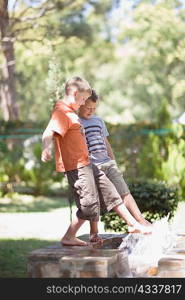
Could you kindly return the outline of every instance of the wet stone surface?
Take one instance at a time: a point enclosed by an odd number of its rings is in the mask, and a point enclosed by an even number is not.
[[[180,234],[178,237],[177,242],[174,248],[173,248],[164,255],[158,262],[158,277],[163,277],[168,278],[172,277],[173,278],[185,278],[185,234]]]
[[[117,255],[119,251],[118,248],[126,234],[102,234],[103,241],[103,246],[98,243],[94,243],[89,246],[64,246],[59,243],[35,250],[28,254],[28,277],[34,278],[39,277],[44,278],[48,277],[53,278],[66,277],[70,278],[81,277],[116,277],[116,273]],[[84,235],[80,237],[83,241],[88,241],[90,235]]]
[[[126,234],[102,234],[101,236],[104,240],[102,245],[94,243],[89,246],[63,246],[59,243],[35,250],[28,254],[28,277],[35,278],[39,277],[42,278],[87,278],[108,277],[110,278],[117,277],[117,271],[121,268],[120,272],[128,276],[128,272],[127,268],[128,264],[125,260],[124,266],[119,262],[126,258],[122,257],[122,253],[118,248]],[[179,235],[175,247],[169,251],[159,259],[155,272],[149,272],[147,277],[181,277],[185,278],[185,235]],[[80,237],[83,241],[88,241],[90,235],[84,235]]]

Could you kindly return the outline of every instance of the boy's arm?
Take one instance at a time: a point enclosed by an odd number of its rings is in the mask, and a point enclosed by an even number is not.
[[[43,162],[46,162],[52,159],[53,138],[55,132],[62,136],[63,138],[70,126],[69,122],[69,118],[59,109],[55,109],[52,113],[52,116],[47,127],[46,128],[42,136],[42,140],[43,148],[42,152],[41,159]]]
[[[50,161],[52,158],[52,153],[53,139],[54,131],[52,130],[51,129],[49,125],[51,124],[48,124],[48,125],[44,132],[42,136],[42,146],[43,148],[41,156],[41,160],[44,162]]]
[[[115,157],[111,146],[107,138],[108,137],[105,137],[105,141],[107,150],[109,157],[113,160],[115,160]]]

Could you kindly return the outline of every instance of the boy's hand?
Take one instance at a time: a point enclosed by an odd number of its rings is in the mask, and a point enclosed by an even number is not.
[[[41,156],[41,160],[44,162],[50,161],[52,158],[52,153],[51,149],[45,148],[42,152]]]

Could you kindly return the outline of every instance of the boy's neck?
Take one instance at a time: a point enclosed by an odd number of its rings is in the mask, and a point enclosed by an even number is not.
[[[72,95],[65,95],[63,99],[62,100],[63,104],[64,103],[69,107],[75,111],[77,110],[76,105],[75,97]]]
[[[75,102],[75,99],[73,95],[65,95],[62,100],[65,104],[69,105]]]
[[[93,116],[96,116],[94,115],[90,116],[92,117],[86,118],[82,116],[81,117],[79,113],[78,116],[82,119],[86,120],[90,120]]]

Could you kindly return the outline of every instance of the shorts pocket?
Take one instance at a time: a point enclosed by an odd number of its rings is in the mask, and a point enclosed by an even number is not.
[[[75,192],[78,196],[78,199],[79,203],[85,207],[91,206],[93,204],[98,202],[98,198],[97,200],[98,195],[96,189],[91,186],[90,183],[88,186],[86,182],[81,179],[79,179],[75,182],[74,186]]]

